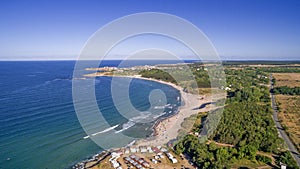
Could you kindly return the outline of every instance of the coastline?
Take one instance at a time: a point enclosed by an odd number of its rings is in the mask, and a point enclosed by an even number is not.
[[[169,142],[175,140],[179,135],[179,131],[184,128],[181,125],[185,119],[193,115],[197,114],[201,112],[208,112],[212,110],[219,108],[211,103],[213,99],[211,95],[203,95],[199,97],[200,95],[193,94],[184,92],[183,88],[173,83],[155,79],[149,78],[141,77],[141,75],[126,75],[100,74],[94,73],[92,74],[87,74],[83,76],[84,78],[103,77],[119,77],[124,78],[139,79],[148,81],[152,81],[172,87],[180,92],[181,98],[181,106],[179,106],[177,112],[167,117],[162,118],[158,118],[152,127],[153,132],[149,138],[139,139],[140,140],[135,140],[129,145],[115,149],[111,149],[104,152],[110,153],[115,151],[119,151],[127,147],[163,147],[161,146],[167,147]],[[100,152],[92,157],[78,163],[71,168],[78,169],[84,168],[88,165],[95,164],[95,162],[98,164],[102,162],[102,157],[101,159]],[[190,128],[185,131],[190,131],[194,125],[191,124]],[[199,107],[204,104],[208,105],[204,107]],[[188,134],[187,132],[183,134]]]
[[[181,98],[183,105],[179,106],[178,111],[172,115],[163,119],[158,120],[153,126],[153,134],[148,138],[137,140],[133,146],[159,146],[166,145],[170,141],[176,139],[179,133],[179,130],[182,129],[181,123],[183,123],[184,119],[189,117],[200,112],[208,112],[211,110],[211,106],[207,106],[203,108],[198,109],[201,104],[209,103],[213,100],[210,96],[206,97],[201,100],[199,99],[199,95],[184,92],[182,87],[179,86],[170,82],[163,81],[155,79],[142,77],[139,75],[124,76],[120,75],[106,75],[94,73],[96,74],[92,74],[84,75],[86,77],[117,77],[134,78],[144,80],[157,82],[163,84],[170,86],[174,88],[180,92]]]

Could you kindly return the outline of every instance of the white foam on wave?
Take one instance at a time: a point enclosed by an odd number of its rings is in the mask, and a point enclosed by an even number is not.
[[[119,126],[119,124],[114,126],[113,126],[99,132],[94,133],[89,136],[90,135],[88,135],[82,138],[86,139],[90,137],[91,136],[95,136],[99,134],[105,133],[114,129]]]
[[[136,124],[136,123],[130,120],[128,122],[122,125],[122,129],[117,131],[115,131],[115,133],[119,133],[124,131],[130,128]]]
[[[150,117],[151,117],[152,113],[147,111],[143,111],[145,112],[140,112],[140,115],[132,118],[129,120],[137,123],[142,122],[146,119]]]
[[[131,119],[130,118],[128,122],[123,124],[122,127],[122,129],[115,132],[115,133],[119,133],[124,131],[130,128],[136,124],[136,123],[141,122],[146,119],[150,117],[148,116],[151,116],[151,113],[149,112],[140,112],[140,115],[132,118]]]
[[[153,116],[153,119],[156,119],[166,114],[166,112],[163,112],[157,115]]]

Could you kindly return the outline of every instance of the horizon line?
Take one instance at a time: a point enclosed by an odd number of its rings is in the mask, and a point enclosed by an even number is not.
[[[204,60],[190,59],[186,59],[178,60],[179,61],[198,61],[202,62],[217,61],[279,61],[285,61],[289,62],[294,61],[300,62],[300,58],[298,59],[229,59],[211,60]],[[7,62],[22,61],[26,62],[27,61],[97,61],[96,59],[94,60],[85,60],[67,59],[30,59],[26,60],[20,59],[14,59],[9,60],[4,59],[2,61],[0,58],[0,62]],[[151,59],[130,59],[127,61],[177,61],[177,60],[173,60]],[[104,59],[101,61],[121,61],[125,59],[123,59]]]

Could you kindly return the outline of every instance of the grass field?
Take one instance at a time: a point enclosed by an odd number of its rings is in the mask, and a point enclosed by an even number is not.
[[[300,150],[300,100],[300,96],[280,95],[276,95],[276,101],[280,107],[280,111],[278,115],[280,121],[283,126],[286,130],[290,138],[294,143],[299,152]],[[300,85],[300,73],[273,73],[273,76],[276,80],[276,87],[284,86],[293,87],[299,87]]]
[[[276,80],[276,87],[284,86],[293,87],[299,87],[300,85],[300,73],[273,73],[273,76]]]
[[[233,164],[230,165],[230,168],[234,169],[247,168],[258,168],[263,167],[265,169],[269,169],[273,168],[261,162],[258,162],[245,159],[241,159],[243,160],[238,160]]]
[[[299,152],[300,150],[300,102],[300,96],[279,95],[276,95],[276,100],[279,105],[280,109],[278,116],[281,123],[286,130],[290,138],[294,143]]]

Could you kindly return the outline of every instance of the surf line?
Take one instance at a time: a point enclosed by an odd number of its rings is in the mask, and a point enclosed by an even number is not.
[[[99,134],[101,134],[112,130],[118,127],[119,125],[120,124],[113,126],[102,131],[94,133],[90,135],[88,135],[82,138],[84,139],[91,138],[89,137],[95,136]]]

